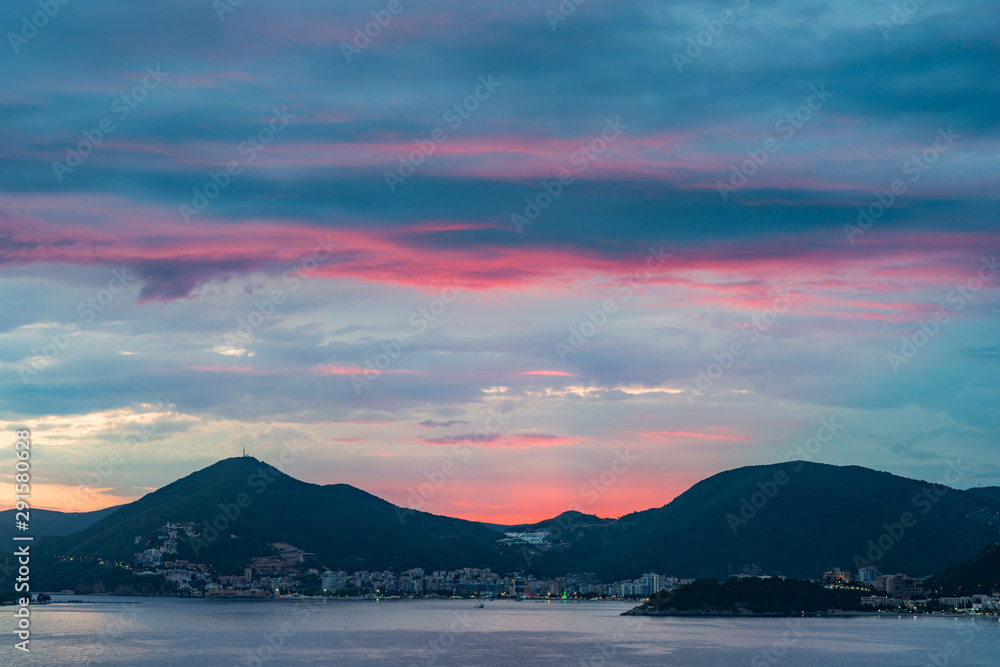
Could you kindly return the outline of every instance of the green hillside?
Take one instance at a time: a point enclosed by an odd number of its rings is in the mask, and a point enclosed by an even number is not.
[[[37,538],[52,536],[63,536],[75,533],[91,525],[112,512],[117,508],[113,507],[95,511],[74,513],[35,509],[30,509],[30,516],[31,534]],[[15,528],[15,510],[0,511],[0,550],[12,551],[15,546],[12,538],[17,534],[23,534]]]
[[[179,540],[177,557],[211,565],[219,574],[238,574],[250,559],[272,553],[267,543],[284,542],[317,555],[319,565],[337,570],[406,569],[419,566],[432,569],[465,567],[473,563],[500,567],[502,555],[494,546],[498,533],[477,523],[418,512],[400,513],[394,505],[344,484],[322,486],[299,481],[266,464],[250,457],[227,459],[184,478],[119,509],[115,513],[72,536],[45,540],[40,545],[46,552],[66,557],[100,557],[107,560],[128,561],[143,547],[135,545],[135,537],[154,538],[165,523],[197,522],[200,536]]]
[[[938,595],[953,596],[996,593],[1000,595],[1000,544],[994,543],[986,547],[972,558],[933,577],[927,583],[928,589]]]
[[[870,561],[884,571],[927,575],[967,559],[998,536],[1000,525],[1000,503],[970,492],[941,488],[934,494],[932,484],[858,467],[843,467],[800,462],[742,468],[717,474],[697,484],[664,507],[626,515],[617,521],[594,526],[580,520],[562,531],[569,547],[533,554],[534,567],[546,572],[595,571],[606,579],[632,578],[646,569],[688,577],[725,576],[749,565],[763,572],[813,578],[834,566],[852,570]],[[912,527],[898,527],[905,515]],[[879,539],[889,549],[878,548]]]
[[[345,571],[422,568],[429,570],[485,566],[501,572],[520,570],[547,576],[561,576],[569,572],[593,572],[605,582],[635,577],[647,570],[687,577],[721,577],[744,570],[812,579],[832,567],[853,570],[870,562],[884,572],[904,572],[916,576],[940,572],[976,555],[983,545],[998,540],[1000,504],[983,494],[946,488],[867,469],[797,462],[741,468],[717,474],[699,483],[664,507],[633,513],[614,521],[572,511],[520,530],[548,530],[552,545],[498,547],[499,527],[401,509],[359,489],[341,484],[323,486],[301,482],[253,458],[232,458],[214,464],[127,505],[73,535],[41,540],[36,550],[51,557],[128,562],[145,547],[135,537],[154,542],[164,523],[196,522],[198,537],[179,539],[177,557],[208,565],[218,574],[236,574],[255,557],[270,555],[269,543],[284,542],[316,555],[316,566]]]
[[[989,498],[1000,503],[1000,486],[991,486],[989,487],[974,487],[969,489],[970,492],[979,495]]]

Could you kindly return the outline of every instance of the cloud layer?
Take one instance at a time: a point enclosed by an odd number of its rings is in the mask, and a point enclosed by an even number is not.
[[[121,502],[243,449],[274,459],[291,440],[303,449],[287,471],[317,483],[348,482],[402,505],[496,522],[541,519],[579,503],[584,511],[610,516],[665,503],[692,483],[721,469],[786,459],[832,417],[845,425],[813,460],[868,466],[935,480],[951,457],[973,462],[982,483],[1000,483],[992,458],[997,434],[997,203],[999,11],[990,2],[936,2],[899,15],[882,2],[585,2],[570,13],[557,1],[401,3],[395,15],[385,5],[301,0],[276,6],[180,0],[160,9],[118,1],[64,5],[40,27],[31,26],[40,5],[18,0],[0,10],[7,45],[0,74],[0,297],[0,423],[34,428],[39,490],[49,508],[88,509]],[[595,496],[592,485],[625,450],[640,461]],[[107,477],[85,478],[117,451],[123,459]]]

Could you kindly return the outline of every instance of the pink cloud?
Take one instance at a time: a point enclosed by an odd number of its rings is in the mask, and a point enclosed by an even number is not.
[[[647,440],[653,442],[672,442],[676,440],[689,439],[723,440],[728,441],[751,441],[754,439],[746,436],[715,433],[708,433],[693,431],[646,431],[641,433],[642,437]]]
[[[206,218],[185,226],[174,210],[143,206],[111,196],[79,195],[51,197],[16,195],[5,201],[11,235],[0,247],[0,266],[42,263],[135,268],[144,286],[144,299],[182,298],[201,282],[256,270],[279,274],[297,267],[317,248],[318,238],[329,238],[338,244],[328,261],[320,263],[310,275],[323,278],[348,278],[404,286],[431,294],[455,279],[471,290],[513,290],[546,293],[591,293],[595,283],[609,287],[624,279],[633,281],[637,290],[655,286],[668,289],[659,302],[663,308],[689,304],[731,311],[763,311],[773,306],[776,289],[794,290],[794,315],[890,322],[911,322],[927,318],[946,289],[975,275],[983,248],[1000,247],[1000,234],[993,232],[968,233],[883,230],[855,247],[816,244],[804,237],[769,238],[767,253],[751,245],[720,242],[679,250],[652,274],[644,273],[644,255],[625,257],[556,246],[492,246],[446,245],[428,249],[412,242],[411,233],[443,233],[483,227],[481,223],[449,220],[420,221],[402,228],[357,227],[326,229],[289,220],[246,220],[236,227]],[[350,374],[361,370],[330,365],[316,371],[329,374]],[[999,284],[994,281],[985,287],[993,291]]]

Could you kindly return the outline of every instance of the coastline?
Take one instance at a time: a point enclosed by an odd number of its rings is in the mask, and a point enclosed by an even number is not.
[[[833,610],[825,612],[798,613],[754,612],[746,609],[736,610],[721,610],[710,608],[680,611],[673,609],[650,611],[641,605],[621,613],[621,616],[675,617],[682,618],[732,618],[736,619],[785,618],[887,618],[908,616],[934,618],[967,618],[1000,619],[1000,614],[944,612],[924,613],[914,613],[910,611],[843,611]]]

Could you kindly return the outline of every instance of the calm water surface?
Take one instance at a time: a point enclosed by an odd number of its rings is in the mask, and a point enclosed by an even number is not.
[[[843,665],[1000,665],[1000,622],[996,620],[885,616],[881,618],[721,619],[673,619],[618,616],[632,603],[487,602],[484,609],[474,609],[471,601],[445,600],[393,601],[223,601],[82,596],[84,604],[56,604],[32,608],[31,654],[15,650],[13,607],[0,608],[0,665],[202,666],[207,665],[416,665],[463,666],[536,665],[668,665],[713,667],[731,665],[808,665],[812,667]]]

